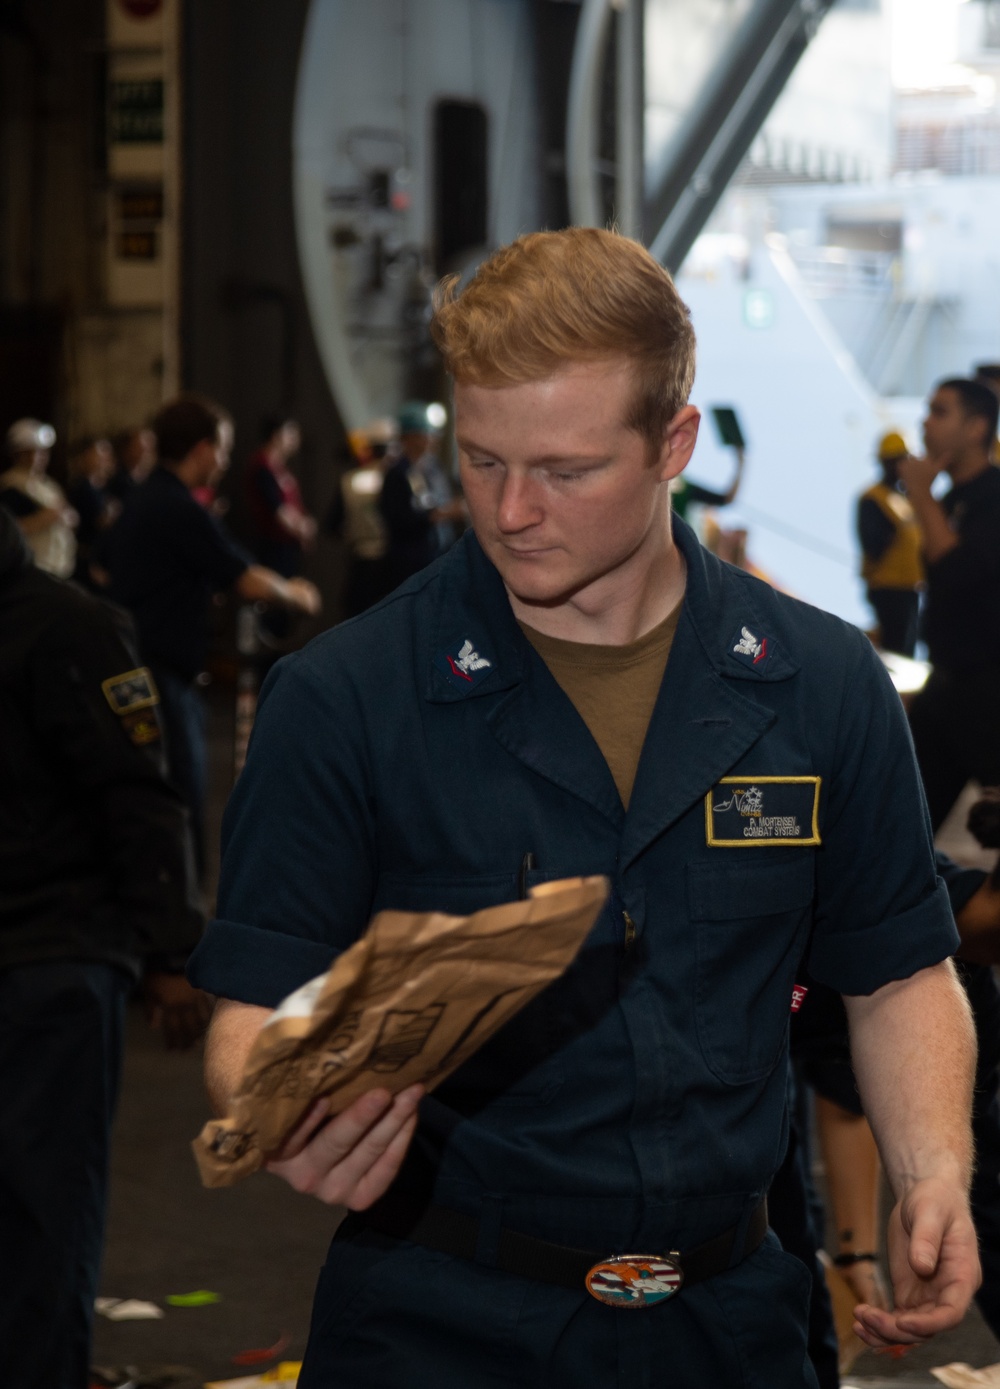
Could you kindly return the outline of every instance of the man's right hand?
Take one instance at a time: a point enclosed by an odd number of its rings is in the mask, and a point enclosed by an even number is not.
[[[287,1181],[294,1189],[332,1205],[341,1205],[353,1210],[364,1210],[383,1195],[398,1173],[417,1125],[417,1109],[424,1092],[421,1085],[413,1085],[393,1098],[387,1090],[371,1090],[334,1118],[330,1118],[327,1099],[316,1102],[279,1152],[271,1155],[264,1168]]]

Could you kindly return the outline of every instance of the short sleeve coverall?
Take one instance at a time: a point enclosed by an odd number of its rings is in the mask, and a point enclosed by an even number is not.
[[[335,1240],[319,1286],[302,1387],[470,1384],[478,1386],[814,1386],[804,1349],[808,1273],[770,1237],[740,1264],[647,1310],[613,1310],[579,1291],[516,1277],[492,1267],[502,1230],[608,1253],[683,1251],[750,1217],[784,1154],[788,1011],[800,961],[834,990],[861,995],[948,957],[958,942],[946,895],[936,876],[923,797],[899,701],[868,641],[857,630],[718,561],[675,519],[688,574],[684,606],[626,813],[596,742],[517,625],[501,580],[472,535],[374,609],[278,664],[265,689],[247,763],[227,811],[219,912],[191,962],[194,981],[218,995],[267,1006],[327,967],[382,907],[466,913],[516,897],[520,886],[579,874],[607,874],[612,897],[574,965],[422,1104],[420,1126],[395,1188],[479,1219],[476,1260],[464,1262],[405,1241]]]

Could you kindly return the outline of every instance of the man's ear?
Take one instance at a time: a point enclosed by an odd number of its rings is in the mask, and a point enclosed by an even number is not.
[[[660,480],[666,482],[680,474],[689,462],[696,444],[701,418],[698,408],[690,404],[685,406],[672,418],[667,427],[657,463]]]

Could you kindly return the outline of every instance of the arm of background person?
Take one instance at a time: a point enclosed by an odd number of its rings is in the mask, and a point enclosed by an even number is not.
[[[18,488],[8,487],[0,490],[0,503],[15,519],[23,534],[29,536],[39,533],[63,518],[63,512],[58,508],[43,506]]]
[[[960,545],[959,536],[952,530],[946,511],[932,494],[932,485],[944,465],[927,458],[909,456],[898,463],[898,474],[912,506],[922,533],[924,554],[928,564],[933,564]]]
[[[976,1240],[967,1199],[973,1159],[970,1120],[976,1047],[970,1008],[950,963],[946,961],[876,989],[871,995],[845,996],[855,1072],[866,1115],[871,1123],[896,1203],[889,1219],[888,1252],[896,1308],[892,1313],[865,1305],[855,1308],[855,1332],[870,1346],[918,1342],[961,1321],[981,1280]]]
[[[276,514],[277,520],[289,535],[296,538],[305,545],[309,544],[315,537],[317,527],[313,518],[307,514],[286,503],[282,503],[278,508]]]
[[[895,529],[892,523],[874,500],[869,497],[863,497],[859,500],[857,514],[857,531],[860,545],[865,556],[872,561],[879,560],[889,547],[895,534]]]
[[[202,575],[218,592],[234,587],[245,600],[272,602],[311,614],[319,613],[321,606],[320,594],[313,584],[303,579],[286,579],[271,569],[255,564],[249,554],[236,544],[223,525],[202,507],[187,507],[183,536],[177,540],[179,560],[190,573]]]
[[[251,565],[237,578],[234,585],[239,595],[246,600],[272,602],[313,615],[320,611],[321,601],[318,590],[310,581],[300,578],[286,579],[274,571],[260,565]]]
[[[364,1095],[336,1117],[330,1119],[326,1101],[318,1101],[280,1151],[271,1155],[265,1167],[299,1192],[312,1195],[327,1204],[342,1205],[354,1210],[366,1209],[386,1191],[398,1172],[417,1125],[417,1107],[424,1090],[414,1085],[394,1097],[386,1090],[376,1089]],[[234,1092],[253,1041],[273,1010],[228,999],[218,1000],[205,1047],[205,1078],[209,1096],[218,1113],[224,1112],[230,1095]]]

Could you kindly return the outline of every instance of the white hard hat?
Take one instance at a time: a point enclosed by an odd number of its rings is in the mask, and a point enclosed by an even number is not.
[[[57,439],[53,426],[33,418],[27,417],[18,420],[9,427],[6,437],[7,450],[12,455],[39,450],[51,449]]]

